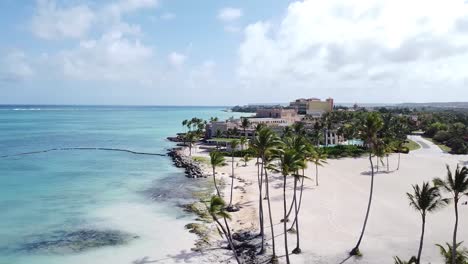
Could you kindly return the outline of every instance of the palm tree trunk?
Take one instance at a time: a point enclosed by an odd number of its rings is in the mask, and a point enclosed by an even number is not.
[[[215,169],[215,167],[213,167],[213,179],[215,188],[217,192],[217,195],[220,196],[220,192],[218,187],[217,184],[215,174],[216,174]]]
[[[372,198],[373,194],[374,178],[374,169],[372,159],[372,153],[369,153],[369,159],[371,167],[371,180],[369,197],[367,209],[365,218],[361,233],[358,241],[356,245],[350,253],[352,255],[358,255],[359,253],[359,247],[363,237],[367,223],[371,206]]]
[[[456,194],[454,199],[455,215],[455,224],[453,233],[453,237],[452,254],[452,259],[451,263],[454,264],[456,264],[456,249],[457,239],[456,239],[458,223],[458,194]]]
[[[296,198],[294,202],[295,210],[295,214],[296,232],[296,247],[293,251],[293,253],[298,254],[301,252],[300,245],[299,225],[298,222],[298,209],[297,200]],[[294,196],[296,196],[297,181],[295,178],[294,183]]]
[[[283,221],[284,233],[285,250],[286,254],[286,263],[288,264],[290,263],[289,256],[288,246],[287,231],[286,221]],[[284,215],[284,219],[286,219],[286,180],[286,175],[283,175],[283,201]]]
[[[264,161],[264,157],[262,157],[262,163],[261,163],[259,188],[259,213],[260,229],[261,241],[261,245],[260,254],[262,254],[265,252],[264,245],[265,238],[264,235],[264,224],[263,205],[262,193],[263,179]]]
[[[422,216],[422,230],[421,235],[419,248],[418,253],[417,260],[417,264],[420,264],[421,260],[421,255],[423,246],[423,242],[425,230],[425,213],[423,213]]]
[[[397,170],[399,170],[400,166],[400,159],[401,153],[398,153],[398,163]]]
[[[389,172],[389,156],[387,153],[386,158],[387,163],[386,161],[387,165],[386,163],[387,167],[387,172]]]
[[[316,186],[320,185],[319,184],[318,179],[318,164],[316,164]]]
[[[302,197],[304,182],[304,169],[303,171],[303,176],[301,180],[301,187],[299,199],[298,208],[298,212],[299,212],[301,207]],[[290,229],[295,225],[296,221],[296,216],[292,224]]]
[[[233,152],[231,152],[232,156],[232,171],[231,184],[231,188],[230,199],[229,206],[227,207],[232,207],[233,190],[234,180],[234,156]]]
[[[220,220],[216,218],[218,217],[213,216],[214,219],[221,229],[225,236],[230,246],[236,260],[238,264],[241,264],[241,262],[237,255],[237,253],[233,244],[231,235],[230,234],[230,230],[229,233],[228,233],[224,227],[219,221]],[[224,217],[224,221],[226,225],[227,230],[229,230],[229,226],[228,225],[226,220]]]
[[[268,208],[270,225],[272,240],[272,252],[273,250],[272,262],[277,262],[276,250],[275,245],[275,239],[273,222],[272,217],[271,206],[270,201],[269,186],[269,182],[268,175],[266,169],[265,170],[265,184],[267,199],[267,204]]]

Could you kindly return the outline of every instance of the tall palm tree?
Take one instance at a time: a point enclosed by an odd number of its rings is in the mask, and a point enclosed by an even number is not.
[[[229,210],[233,210],[234,209],[232,205],[233,192],[234,178],[234,153],[239,144],[239,140],[233,140],[230,142],[231,154],[231,159],[232,157],[231,164],[232,171],[231,180],[231,187],[230,200],[228,208]]]
[[[225,203],[223,199],[220,197],[215,195],[211,197],[210,203],[208,209],[209,214],[211,215],[213,219],[217,224],[226,238],[231,249],[238,264],[242,263],[241,262],[238,256],[231,237],[230,230],[228,223],[226,219],[231,219],[231,217],[229,213],[225,210]],[[225,226],[220,222],[219,218],[223,218],[225,225]]]
[[[365,218],[361,232],[360,236],[357,243],[354,248],[350,251],[350,255],[361,255],[359,248],[364,235],[368,219],[373,195],[374,179],[374,169],[372,159],[372,154],[376,144],[378,140],[377,133],[381,130],[383,126],[383,122],[381,116],[375,112],[370,112],[367,116],[361,129],[361,135],[363,139],[366,143],[369,150],[369,160],[371,168],[371,179],[369,196],[367,208]]]
[[[283,214],[285,220],[287,216],[286,186],[287,182],[287,176],[293,174],[300,169],[303,165],[303,160],[301,156],[293,149],[287,149],[278,151],[276,155],[279,161],[279,170],[283,178]],[[283,221],[284,234],[284,238],[286,257],[286,263],[288,264],[290,263],[289,256],[288,244],[287,233],[287,225],[286,221]]]
[[[321,166],[322,166],[327,163],[326,158],[327,160],[327,156],[326,154],[322,148],[317,148],[313,153],[311,157],[311,161],[315,164],[316,172],[316,186],[320,185],[319,184],[318,171],[318,167]]]
[[[249,122],[248,118],[242,118],[241,124],[241,128],[243,129],[244,136],[247,137],[246,131],[247,127],[248,129],[250,125],[250,120]]]
[[[260,234],[262,238],[261,247],[260,253],[264,253],[264,232],[263,209],[263,201],[262,197],[263,183],[264,167],[264,163],[266,159],[266,156],[270,154],[272,150],[276,149],[281,143],[278,137],[270,128],[262,127],[256,134],[251,143],[251,147],[257,154],[257,158],[262,162],[258,163],[259,169],[258,181],[259,189],[259,216],[260,230]],[[266,198],[269,199],[269,197]]]
[[[421,214],[422,224],[422,228],[419,246],[418,254],[416,259],[418,264],[420,264],[425,230],[426,214],[434,212],[439,209],[448,204],[449,200],[441,197],[438,187],[434,186],[430,186],[430,184],[424,181],[421,188],[419,185],[412,185],[413,189],[413,193],[407,193],[407,196],[410,202],[410,206],[417,210]]]
[[[457,242],[457,232],[459,216],[458,215],[458,203],[461,197],[468,194],[468,168],[465,166],[461,168],[457,165],[454,176],[452,172],[447,164],[447,175],[445,180],[438,178],[434,179],[434,184],[440,187],[444,190],[451,194],[451,199],[454,203],[455,215],[455,222],[453,234],[452,248],[456,248]],[[452,264],[456,264],[456,250],[452,250]]]
[[[397,169],[395,170],[399,170],[400,167],[401,153],[403,150],[405,141],[403,140],[397,140],[394,144],[395,148],[398,153],[398,160]]]
[[[265,158],[264,162],[265,172],[265,182],[267,201],[268,211],[272,241],[272,254],[271,263],[274,264],[278,263],[278,259],[276,253],[276,249],[275,238],[273,221],[272,217],[271,204],[269,189],[269,183],[268,170],[272,170],[275,171],[275,167],[274,166],[271,162],[273,157],[272,155],[266,155]]]
[[[188,132],[185,137],[187,142],[188,142],[189,146],[189,155],[190,157],[192,153],[192,149],[193,145],[197,138],[197,135],[196,134],[192,132]]]
[[[223,155],[219,152],[217,151],[214,151],[210,152],[210,163],[212,167],[213,173],[213,180],[215,188],[217,192],[217,195],[220,196],[220,192],[217,184],[216,177],[216,168],[224,165],[225,161],[225,159]]]

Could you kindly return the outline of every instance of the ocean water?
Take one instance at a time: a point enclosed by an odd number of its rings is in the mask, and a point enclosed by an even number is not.
[[[100,150],[56,150],[23,155],[16,154],[63,148],[116,148],[142,152],[165,154],[167,149],[175,145],[165,138],[183,130],[181,121],[195,116],[206,119],[213,116],[225,119],[236,114],[222,111],[223,107],[134,107],[100,106],[0,106],[0,264],[137,263],[165,263],[176,257],[183,258],[195,238],[183,228],[194,217],[183,212],[177,205],[191,198],[190,190],[201,181],[185,178],[182,170],[172,166],[171,160],[164,156],[138,155],[132,153]]]

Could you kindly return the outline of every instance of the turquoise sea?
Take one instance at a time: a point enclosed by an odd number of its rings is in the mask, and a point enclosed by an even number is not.
[[[142,152],[165,154],[167,149],[175,145],[165,138],[183,130],[181,121],[195,116],[206,119],[216,116],[225,119],[236,114],[222,111],[224,107],[165,107],[89,106],[5,106],[0,107],[0,264],[137,263],[165,263],[175,258],[183,258],[192,245],[194,237],[183,228],[194,217],[182,211],[177,205],[191,198],[191,189],[202,183],[197,180],[186,179],[181,169],[173,167],[170,159],[165,156],[139,155],[131,153],[101,150],[58,150],[21,155],[15,154],[62,148],[116,148]]]

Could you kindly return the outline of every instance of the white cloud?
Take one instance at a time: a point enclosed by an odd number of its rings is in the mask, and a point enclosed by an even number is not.
[[[238,76],[245,87],[261,87],[257,92],[262,95],[267,90],[276,89],[278,96],[283,96],[282,100],[292,99],[297,96],[334,96],[341,101],[351,100],[382,101],[404,101],[408,100],[419,101],[425,97],[429,88],[433,98],[447,98],[447,94],[440,90],[441,86],[450,87],[457,96],[468,96],[468,90],[463,87],[468,73],[461,70],[468,59],[468,37],[466,33],[468,13],[468,5],[462,0],[445,1],[429,0],[394,0],[390,1],[378,0],[349,1],[341,0],[320,1],[304,0],[290,4],[285,15],[278,25],[268,21],[257,22],[247,26],[244,31],[244,39],[239,49],[239,57]],[[290,98],[285,98],[282,89],[287,89]]]
[[[9,53],[2,57],[0,61],[0,81],[9,82],[14,82],[26,80],[34,75],[34,71],[29,62],[26,54],[21,51],[14,51]]]
[[[186,59],[186,56],[182,54],[175,52],[171,52],[168,56],[168,60],[171,66],[175,67],[179,67],[183,65]]]
[[[164,13],[159,17],[163,20],[170,20],[175,19],[176,15],[173,13],[168,12]]]
[[[108,80],[112,81],[125,80],[143,81],[153,78],[152,72],[155,68],[153,62],[153,49],[143,44],[137,39],[133,39],[126,36],[120,32],[112,32],[104,35],[100,38],[83,41],[76,47],[70,50],[65,50],[56,55],[54,59],[65,77],[69,79],[86,80]]]
[[[227,7],[220,10],[219,9],[218,15],[218,19],[219,19],[224,22],[229,22],[234,21],[240,18],[243,14],[242,10],[238,8],[228,7]]]
[[[51,0],[37,0],[37,12],[32,21],[32,30],[35,35],[41,38],[48,39],[58,39],[63,37],[68,38],[79,38],[85,36],[88,32],[95,17],[95,14],[85,5],[79,5],[67,8],[60,8],[56,6],[55,1]]]

